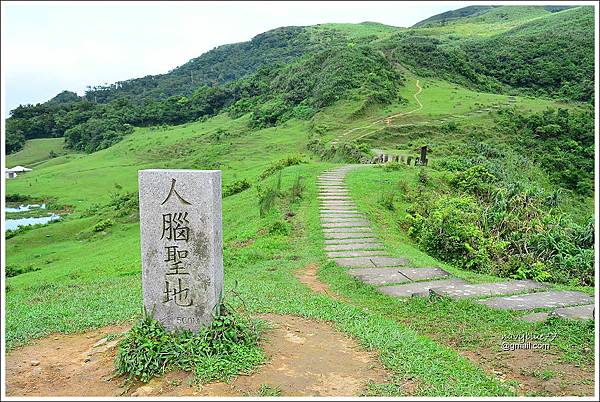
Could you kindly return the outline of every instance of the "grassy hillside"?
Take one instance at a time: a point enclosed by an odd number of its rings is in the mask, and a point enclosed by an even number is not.
[[[467,58],[477,73],[493,77],[503,83],[515,88],[525,88],[540,94],[555,94],[561,97],[581,101],[593,101],[594,91],[594,45],[590,38],[589,27],[594,25],[594,9],[590,7],[578,7],[527,22],[508,31],[484,40],[467,43],[464,47]]]
[[[405,381],[416,384],[413,394],[424,396],[529,394],[528,390],[491,372],[501,360],[490,364],[463,356],[497,356],[503,337],[523,333],[560,333],[550,352],[539,351],[541,363],[560,358],[566,376],[574,366],[593,372],[594,327],[589,323],[552,319],[538,324],[518,319],[524,312],[492,310],[468,300],[414,298],[404,301],[379,294],[375,289],[353,279],[324,256],[315,179],[326,168],[371,157],[374,150],[414,156],[421,145],[429,145],[429,165],[424,168],[391,163],[383,167],[366,167],[351,173],[347,179],[353,197],[372,222],[390,255],[407,257],[415,267],[440,266],[454,275],[474,282],[500,281],[502,278],[536,279],[556,289],[594,292],[594,117],[590,102],[575,102],[566,63],[544,70],[546,64],[563,57],[563,50],[548,45],[545,56],[536,58],[540,72],[558,68],[560,78],[545,85],[546,74],[524,84],[516,78],[528,73],[509,59],[533,57],[543,43],[533,39],[536,34],[554,39],[553,29],[562,29],[584,61],[572,71],[575,76],[587,76],[591,48],[579,40],[592,30],[588,11],[582,8],[562,11],[523,6],[463,10],[407,30],[370,22],[360,24],[335,24],[272,31],[249,42],[217,48],[167,75],[155,88],[144,82],[106,90],[106,100],[117,94],[129,94],[105,104],[77,100],[65,92],[49,104],[21,108],[6,124],[23,137],[27,129],[38,134],[46,125],[51,133],[66,132],[67,144],[86,153],[69,153],[46,159],[49,144],[58,144],[61,139],[31,139],[22,151],[8,156],[7,164],[30,160],[37,165],[32,172],[6,182],[6,194],[24,199],[48,199],[69,213],[61,221],[6,234],[6,339],[9,350],[57,331],[67,333],[134,320],[142,315],[137,171],[145,168],[220,169],[223,175],[223,235],[226,291],[236,290],[250,313],[293,314],[329,322],[378,356],[392,376],[389,385],[372,384],[374,395],[406,396]],[[318,279],[342,297],[339,300],[313,292],[294,277],[298,270],[317,265]],[[209,84],[193,88],[192,94],[181,92],[190,71],[201,71]],[[576,387],[592,381],[587,376],[567,379]],[[519,378],[533,378],[540,374],[518,372]],[[272,205],[265,201],[265,194],[273,194]]]
[[[64,138],[41,138],[27,141],[23,149],[13,154],[7,155],[5,162],[6,167],[12,167],[18,165],[29,167],[35,166],[43,162],[56,157],[64,155],[72,151],[64,148]]]

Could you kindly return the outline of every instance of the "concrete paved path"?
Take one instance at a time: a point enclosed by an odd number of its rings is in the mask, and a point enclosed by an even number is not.
[[[533,312],[520,318],[529,321],[541,321],[552,315],[573,319],[594,319],[594,298],[581,292],[567,291],[552,291],[546,286],[536,282],[527,280],[510,280],[501,282],[470,284],[460,279],[452,277],[449,273],[437,267],[416,268],[411,266],[407,259],[393,256],[386,252],[382,242],[373,231],[367,217],[358,210],[344,181],[347,172],[364,165],[345,165],[323,173],[318,179],[321,225],[325,239],[325,249],[327,256],[350,275],[367,284],[377,286],[379,291],[389,296],[400,297],[425,296],[434,294],[455,299],[470,298],[491,308],[517,310],[532,310],[538,308],[550,308],[552,312]]]

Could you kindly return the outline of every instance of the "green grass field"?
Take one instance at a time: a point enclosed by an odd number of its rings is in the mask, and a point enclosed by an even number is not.
[[[223,114],[205,121],[164,128],[139,128],[112,147],[90,154],[67,154],[46,161],[43,156],[50,148],[43,148],[37,139],[7,161],[38,161],[37,169],[6,184],[7,194],[24,194],[36,197],[53,197],[57,202],[73,206],[74,212],[62,221],[26,232],[6,241],[6,266],[39,269],[6,279],[6,341],[9,350],[55,332],[69,333],[132,320],[141,316],[141,280],[139,226],[135,219],[117,219],[115,224],[103,231],[91,232],[91,228],[105,217],[96,212],[108,203],[114,193],[137,192],[137,171],[144,168],[222,169],[224,186],[243,178],[251,182],[253,187],[223,200],[223,235],[226,290],[236,289],[252,313],[292,314],[329,322],[358,341],[365,349],[378,351],[381,362],[392,373],[394,381],[379,390],[390,395],[403,395],[399,384],[408,379],[416,380],[419,396],[505,396],[520,393],[514,382],[502,382],[461,355],[462,351],[499,350],[503,334],[560,332],[553,351],[568,363],[590,367],[593,356],[583,350],[594,347],[590,323],[550,320],[540,325],[516,320],[519,313],[492,310],[468,301],[432,300],[419,297],[405,301],[383,296],[374,289],[352,279],[325,257],[318,213],[316,176],[334,164],[318,161],[304,146],[320,124],[323,128],[322,139],[331,139],[348,128],[360,127],[387,115],[413,110],[416,76],[409,76],[403,95],[410,103],[363,110],[360,100],[345,100],[319,113],[312,122],[294,119],[269,129],[249,129],[247,115],[235,120]],[[392,190],[398,181],[415,182],[416,169],[407,168],[389,173],[376,168],[365,168],[350,174],[348,183],[360,209],[368,214],[391,254],[408,257],[415,266],[440,265],[456,276],[475,281],[493,281],[499,278],[476,274],[438,261],[418,249],[398,226],[392,215],[377,204],[381,189]],[[423,109],[398,122],[429,123],[445,116],[464,113],[505,101],[506,95],[481,94],[443,81],[421,78]],[[304,154],[305,163],[282,170],[283,190],[288,189],[299,175],[305,187],[302,198],[288,206],[283,203],[261,219],[255,188],[260,174],[274,162],[297,152]],[[348,300],[343,302],[313,292],[294,277],[293,272],[310,264],[317,264],[319,278]],[[411,146],[394,133],[367,139],[380,147]],[[558,104],[547,100],[517,97],[518,108],[541,110]],[[464,117],[464,125],[473,120],[491,128],[492,115]],[[464,137],[459,136],[443,139],[446,153]],[[274,175],[260,184],[273,185]],[[423,135],[414,137],[415,144],[427,138]],[[217,138],[218,128],[228,133]],[[294,218],[283,219],[290,210]],[[47,141],[56,145],[60,139]]]
[[[29,167],[33,167],[38,165],[51,159],[50,154],[52,151],[55,155],[55,157],[64,155],[71,152],[64,148],[64,138],[41,138],[27,141],[23,149],[13,154],[7,155],[5,162],[7,167],[11,167],[19,165]]]

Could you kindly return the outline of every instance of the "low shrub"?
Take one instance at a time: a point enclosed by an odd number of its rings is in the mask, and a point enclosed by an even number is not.
[[[96,223],[92,228],[92,232],[96,232],[95,233],[104,231],[110,227],[114,225],[115,222],[111,219],[103,219]]]
[[[223,197],[228,197],[241,192],[251,187],[251,183],[246,179],[241,179],[243,180],[237,180],[230,184],[224,187],[223,193]]]
[[[20,267],[12,265],[6,265],[5,270],[5,275],[7,278],[12,277],[26,273],[40,270],[40,268],[39,267],[35,267],[31,264],[26,266]]]
[[[129,331],[120,343],[115,362],[118,375],[126,375],[128,380],[138,380],[145,382],[172,369],[178,369],[194,372],[197,383],[206,383],[215,380],[229,380],[232,376],[242,373],[246,373],[265,360],[265,355],[258,345],[260,334],[255,322],[238,312],[229,304],[221,303],[210,326],[201,329],[195,334],[190,331],[179,331],[167,332],[164,326],[147,314]]]
[[[282,159],[272,164],[259,175],[258,179],[263,180],[286,167],[294,165],[298,165],[304,163],[303,156],[298,154],[294,155],[289,155]]]

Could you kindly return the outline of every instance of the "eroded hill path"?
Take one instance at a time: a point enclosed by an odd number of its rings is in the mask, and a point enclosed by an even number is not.
[[[59,334],[35,341],[30,345],[13,350],[6,357],[6,392],[8,396],[244,396],[259,396],[261,387],[279,392],[281,396],[359,396],[364,393],[369,382],[381,384],[388,381],[388,376],[374,353],[363,351],[355,341],[336,330],[326,323],[293,316],[268,314],[260,317],[269,322],[272,327],[264,335],[263,346],[269,358],[265,364],[257,368],[253,373],[236,377],[228,384],[220,382],[199,386],[192,385],[193,374],[182,371],[173,371],[146,384],[137,383],[127,389],[122,378],[113,378],[117,339],[110,340],[110,336],[122,333],[128,329],[127,325],[113,326],[78,334],[65,335]]]

